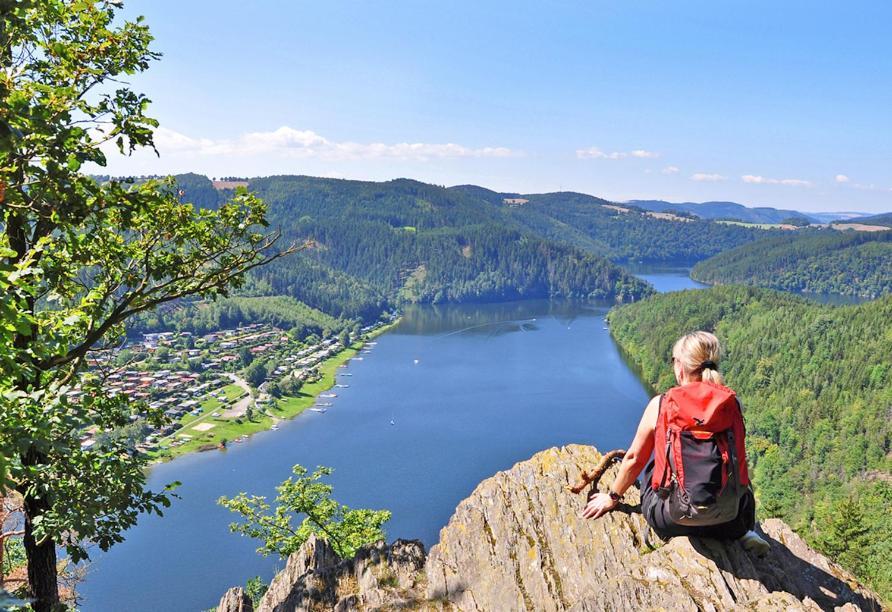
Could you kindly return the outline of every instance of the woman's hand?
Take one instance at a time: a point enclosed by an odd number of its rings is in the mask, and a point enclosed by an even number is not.
[[[598,493],[590,498],[585,508],[581,514],[582,518],[598,518],[614,509],[619,503],[613,500],[607,493]]]

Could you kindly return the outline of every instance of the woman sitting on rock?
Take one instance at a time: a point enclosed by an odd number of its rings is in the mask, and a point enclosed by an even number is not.
[[[740,539],[745,548],[761,555],[768,552],[769,544],[755,532],[755,501],[750,487],[744,444],[744,427],[740,404],[732,390],[726,387],[718,368],[721,350],[718,339],[711,333],[699,331],[681,337],[674,346],[671,359],[678,385],[651,400],[645,410],[634,439],[625,455],[616,479],[608,493],[597,493],[590,498],[582,514],[586,518],[598,518],[616,507],[625,492],[644,469],[641,491],[641,510],[648,523],[661,538],[685,535],[725,539]]]

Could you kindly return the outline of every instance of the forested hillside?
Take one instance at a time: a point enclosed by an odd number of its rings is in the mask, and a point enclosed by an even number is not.
[[[892,597],[892,516],[888,513],[892,503],[892,347],[892,296],[856,306],[835,307],[816,304],[795,296],[762,289],[738,287],[719,287],[711,289],[662,294],[639,303],[613,309],[609,316],[612,334],[648,382],[661,391],[675,383],[668,360],[673,342],[684,333],[697,329],[713,330],[723,342],[726,354],[720,365],[728,383],[742,398],[748,431],[747,444],[761,517],[779,516],[792,524],[818,547],[872,583],[887,599]]]
[[[749,207],[733,202],[712,201],[699,203],[689,202],[676,203],[660,200],[632,200],[628,203],[647,210],[660,212],[673,211],[680,211],[694,214],[703,219],[730,219],[753,223],[765,223],[769,224],[782,223],[789,219],[799,219],[816,223],[819,219],[809,214],[793,210],[768,207]]]
[[[572,192],[524,195],[496,193],[476,186],[462,186],[449,189],[487,200],[494,204],[502,204],[503,198],[521,198],[528,201],[524,205],[507,208],[513,221],[537,233],[581,247],[619,262],[632,261],[655,262],[694,262],[770,234],[764,230],[697,220],[680,221],[655,218],[642,209],[614,203],[589,195]]]
[[[738,283],[790,291],[801,291],[815,293],[833,293],[871,298],[892,293],[892,232],[872,232],[824,230],[808,230],[777,235],[724,252],[697,264],[690,275],[698,281],[713,284],[725,284]]]
[[[879,225],[892,228],[892,213],[884,213],[882,214],[860,217],[856,219],[848,220],[848,222],[854,222],[869,225]],[[845,223],[845,220],[841,220],[840,223]]]
[[[252,180],[249,188],[267,203],[270,226],[282,229],[284,240],[311,241],[313,246],[296,257],[276,262],[254,274],[256,281],[269,287],[272,292],[288,294],[329,313],[337,313],[317,295],[319,283],[310,277],[315,274],[332,276],[331,281],[322,283],[326,294],[334,293],[344,281],[357,283],[361,291],[349,291],[344,316],[359,313],[364,309],[351,303],[366,293],[393,302],[488,301],[540,297],[563,297],[633,301],[651,293],[651,288],[606,259],[567,244],[548,239],[512,221],[505,207],[432,185],[406,180],[378,183],[288,176]]]
[[[660,220],[637,208],[618,209],[608,201],[577,193],[531,195],[503,194],[473,186],[445,188],[404,179],[380,183],[293,176],[278,176],[250,180],[249,189],[267,202],[270,226],[281,230],[283,242],[308,242],[312,247],[251,274],[245,295],[287,295],[339,319],[371,320],[400,303],[487,301],[549,297],[634,301],[649,294],[652,289],[614,264],[625,261],[696,261],[768,234],[763,230],[699,221]],[[182,199],[204,208],[217,208],[232,193],[215,190],[208,177],[189,173],[177,177]],[[522,199],[523,205],[506,206],[505,198]]]
[[[286,296],[263,296],[259,297],[231,297],[210,301],[200,300],[175,302],[135,318],[130,327],[130,332],[185,331],[195,334],[204,334],[218,330],[237,327],[249,323],[264,323],[289,330],[293,337],[302,340],[311,335],[323,336],[337,333],[345,329],[352,329],[355,323],[348,319],[338,319],[310,307],[294,298]]]

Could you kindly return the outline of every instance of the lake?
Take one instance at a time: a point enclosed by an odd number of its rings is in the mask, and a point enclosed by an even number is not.
[[[215,606],[224,590],[258,574],[267,581],[283,562],[255,554],[256,543],[228,531],[234,515],[216,505],[217,498],[243,492],[274,497],[274,486],[289,476],[293,464],[332,466],[335,499],[350,506],[392,510],[393,517],[386,527],[388,538],[418,538],[431,547],[456,506],[482,480],[545,448],[572,443],[594,444],[602,450],[627,447],[648,398],[646,390],[624,362],[603,324],[608,305],[545,301],[528,301],[497,304],[416,307],[408,310],[397,328],[378,338],[370,354],[342,369],[333,405],[325,414],[308,412],[229,449],[186,456],[153,469],[148,480],[153,489],[175,480],[183,483],[164,518],[142,516],[138,526],[125,533],[127,541],[96,557],[80,590],[84,611],[198,611]],[[661,291],[698,287],[685,270],[651,270],[638,273]]]

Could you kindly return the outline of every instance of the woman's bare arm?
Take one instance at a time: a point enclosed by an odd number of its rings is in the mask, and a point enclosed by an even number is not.
[[[653,451],[654,445],[654,434],[659,407],[660,396],[656,396],[648,404],[643,414],[634,438],[621,464],[619,473],[610,489],[621,496],[634,482],[645,466]],[[598,493],[591,498],[582,513],[583,518],[597,518],[615,508],[617,503],[612,500],[608,494]]]

